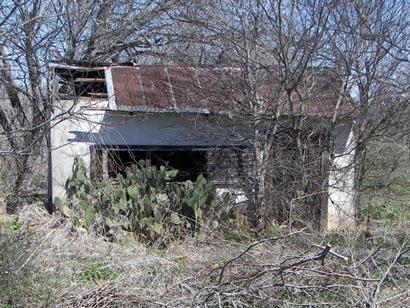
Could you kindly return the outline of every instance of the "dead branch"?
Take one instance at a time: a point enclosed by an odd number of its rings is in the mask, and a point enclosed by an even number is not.
[[[243,251],[239,254],[233,258],[224,263],[225,264],[221,267],[221,271],[219,276],[218,283],[221,283],[222,281],[225,270],[229,265],[242,257],[255,247],[263,243],[270,242],[275,242],[279,240],[287,238],[299,233],[301,233],[304,229],[298,231],[284,236],[272,238],[269,238],[258,241],[250,245]]]
[[[351,257],[342,255],[332,250],[329,250],[329,253],[332,254],[332,255],[344,260],[348,265],[351,261]],[[323,250],[326,248],[324,247],[316,244],[312,244],[312,246]]]

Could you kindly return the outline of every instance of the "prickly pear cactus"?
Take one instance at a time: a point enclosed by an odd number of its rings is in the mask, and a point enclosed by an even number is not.
[[[164,242],[183,235],[187,232],[194,232],[205,226],[216,229],[223,223],[223,219],[231,219],[232,217],[227,197],[221,198],[217,196],[215,186],[200,175],[195,182],[187,181],[180,183],[173,181],[178,174],[178,170],[164,167],[147,166],[143,160],[127,168],[124,175],[120,175],[113,181],[96,181],[87,177],[86,169],[82,159],[76,158],[73,167],[73,176],[68,182],[68,188],[73,194],[68,207],[59,205],[69,217],[76,217],[75,222],[85,228],[114,240],[118,240],[121,234],[131,232],[138,238],[154,242]]]

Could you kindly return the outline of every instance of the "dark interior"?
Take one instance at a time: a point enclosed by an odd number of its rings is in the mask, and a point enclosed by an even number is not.
[[[159,167],[164,166],[177,169],[179,170],[176,180],[181,181],[190,180],[195,181],[199,175],[207,176],[206,172],[207,167],[206,151],[178,150],[171,151],[167,150],[156,151],[140,150],[109,150],[109,176],[114,177],[119,173],[124,173],[126,167],[136,163],[141,160],[145,160],[148,164]]]
[[[105,81],[105,74],[103,69],[74,70],[72,69],[56,69],[56,73],[60,78],[59,80],[58,91],[61,98],[74,96],[77,97],[86,97],[105,98],[107,97],[107,93]]]

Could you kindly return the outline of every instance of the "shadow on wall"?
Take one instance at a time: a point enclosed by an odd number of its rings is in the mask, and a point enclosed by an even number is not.
[[[120,113],[119,114],[107,113],[104,117],[99,133],[79,131],[69,131],[76,136],[68,141],[73,142],[81,142],[99,145],[134,146],[199,146],[206,147],[237,146],[244,146],[248,145],[250,130],[237,125],[230,119],[226,117],[207,115],[195,115],[173,114],[169,113],[165,114],[135,114],[131,115]]]

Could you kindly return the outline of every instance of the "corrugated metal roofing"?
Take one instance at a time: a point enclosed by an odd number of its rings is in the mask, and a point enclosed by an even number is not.
[[[191,67],[173,66],[141,66],[139,67],[112,67],[111,71],[115,102],[118,110],[129,110],[133,108],[149,108],[159,110],[202,110],[208,112],[220,112],[225,100],[224,94],[222,90],[223,75],[214,71]]]
[[[249,104],[246,100],[246,84],[241,76],[241,70],[237,68],[204,69],[195,67],[167,65],[163,66],[115,66],[111,67],[112,84],[117,110],[144,112],[233,113],[237,110],[241,110],[244,104]],[[317,75],[305,81],[301,91],[303,102],[296,96],[295,99],[293,112],[288,105],[281,106],[282,114],[303,114],[317,116],[332,117],[338,96],[339,84],[328,74],[321,70]],[[273,87],[266,83],[259,87],[262,99],[266,100],[274,109],[276,101],[269,102],[270,91]],[[346,97],[340,110],[343,115],[352,112],[352,107],[347,97]],[[272,77],[270,83],[275,82]]]

